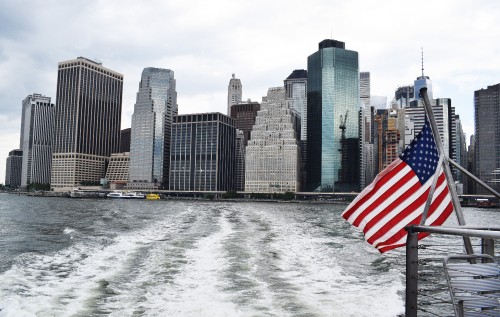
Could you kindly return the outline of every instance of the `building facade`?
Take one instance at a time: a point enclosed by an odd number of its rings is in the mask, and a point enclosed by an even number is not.
[[[115,189],[124,188],[128,182],[129,178],[130,156],[130,152],[122,152],[120,153],[112,153],[110,158],[109,163],[106,174],[106,179],[111,189]]]
[[[285,89],[282,87],[270,88],[265,98],[258,113],[254,127],[251,133],[251,138],[246,148],[245,173],[245,191],[252,193],[297,192],[300,188],[299,166],[300,162],[300,147],[297,138],[299,124],[297,123],[299,119],[294,111],[288,107],[288,103],[285,100]]]
[[[500,83],[474,92],[474,113],[475,117],[474,134],[474,149],[473,170],[474,174],[498,192],[500,191],[500,183],[498,174],[500,171]],[[481,194],[488,194],[490,193],[474,182],[473,187],[474,193]]]
[[[126,152],[130,152],[131,132],[131,128],[125,128],[127,129],[122,129],[120,133],[120,147],[119,152],[122,153]]]
[[[21,179],[21,186],[25,187],[29,184],[37,183],[40,184],[50,184],[51,178],[52,148],[52,143],[54,120],[54,104],[51,103],[51,98],[37,94],[33,94],[26,97],[22,103],[21,132],[20,146],[23,152],[22,170]]]
[[[231,107],[234,105],[242,102],[242,87],[241,80],[237,78],[235,78],[235,74],[232,74],[232,78],[230,80],[228,87],[227,111],[227,115],[231,117]]]
[[[307,124],[308,128],[307,141],[307,182],[306,191],[332,191],[339,192],[360,190],[360,169],[359,112],[360,106],[358,52],[346,50],[343,42],[332,40],[325,40],[319,43],[319,50],[308,57],[307,105],[308,111]]]
[[[6,160],[6,164],[5,185],[8,186],[17,187],[21,186],[22,161],[23,154],[21,149],[17,149],[10,151],[8,156]]]
[[[106,167],[111,154],[119,151],[123,82],[123,75],[107,68],[103,67],[101,63],[82,57],[76,59],[59,63],[55,112],[52,162],[51,187],[55,190],[63,190],[86,184],[99,184],[100,180],[105,177]]]
[[[220,113],[204,113],[200,114],[189,114],[175,116],[172,128],[172,148],[170,158],[171,167],[169,189],[176,191],[225,191],[234,190],[234,170],[236,147],[236,131],[234,119]]]
[[[235,191],[245,191],[245,156],[246,150],[244,142],[244,135],[242,130],[236,129],[236,143],[235,154],[234,187]]]
[[[132,117],[130,152],[130,176],[128,187],[135,189],[149,189],[168,188],[171,136],[173,119],[178,113],[176,86],[173,71],[168,69],[154,68],[150,67],[143,70]]]
[[[456,143],[455,108],[452,106],[451,99],[447,98],[440,98],[436,99],[430,99],[431,105],[445,151],[447,156],[456,161],[456,154],[455,147]],[[425,122],[426,114],[422,101],[415,100],[411,102],[411,106],[404,109],[404,113],[408,116],[413,123],[414,134],[413,138],[420,132]],[[408,142],[405,147],[410,144]]]
[[[306,184],[306,175],[307,145],[307,71],[302,69],[298,70],[294,70],[284,81],[285,91],[285,98],[289,108],[296,112],[297,115],[300,120],[300,133],[297,135],[299,142],[301,152],[300,165],[299,163],[300,171],[300,181],[301,185]]]
[[[243,191],[245,186],[245,148],[250,138],[257,114],[261,107],[260,103],[250,101],[232,105],[230,115],[235,121],[236,128],[241,132],[242,144],[237,143],[235,163],[236,168],[235,173],[235,189],[238,191]],[[238,135],[238,141],[239,139],[239,133]]]

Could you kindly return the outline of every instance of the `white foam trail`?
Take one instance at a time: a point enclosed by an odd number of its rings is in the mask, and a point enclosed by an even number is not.
[[[333,249],[326,245],[333,239],[325,237],[323,233],[316,233],[315,229],[303,222],[285,219],[291,215],[264,212],[259,215],[264,219],[273,224],[273,229],[278,234],[273,243],[274,248],[279,251],[278,265],[281,270],[280,277],[291,284],[290,290],[304,311],[316,316],[395,316],[402,313],[403,302],[398,294],[403,288],[401,281],[393,278],[396,272],[388,273],[392,277],[382,276],[378,272],[373,276],[365,276],[370,272],[362,272],[358,275],[352,275],[341,266],[350,258],[344,258]],[[361,252],[352,245],[354,241],[339,237],[335,237],[348,250],[347,257]],[[379,256],[375,251],[364,253],[364,257],[372,257],[374,261]],[[368,280],[365,284],[359,279],[359,275]],[[384,292],[379,291],[381,282],[384,286]],[[354,260],[351,264],[356,265]]]
[[[31,254],[23,255],[15,266],[1,276],[0,296],[3,300],[0,304],[0,316],[19,316],[25,313],[28,316],[36,315],[65,316],[88,311],[88,303],[99,295],[100,287],[113,280],[117,274],[122,273],[126,267],[130,258],[140,248],[164,237],[166,228],[170,226],[169,221],[156,223],[152,226],[138,232],[134,232],[120,236],[105,244],[85,242],[77,244],[70,248],[51,255],[37,255]]]
[[[196,242],[193,248],[185,252],[186,262],[181,271],[169,285],[156,285],[150,288],[145,296],[146,300],[145,306],[146,310],[145,315],[182,316],[246,316],[236,305],[230,302],[227,295],[221,291],[225,286],[221,275],[227,265],[227,261],[221,256],[224,239],[233,232],[230,225],[224,217],[219,217],[218,230]]]

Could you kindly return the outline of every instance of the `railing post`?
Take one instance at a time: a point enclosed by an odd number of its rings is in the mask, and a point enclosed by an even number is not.
[[[406,228],[408,235],[406,245],[406,293],[405,316],[408,317],[417,317],[417,307],[418,285],[418,232],[413,232],[412,227]]]
[[[494,257],[495,256],[494,251],[494,240],[492,239],[482,238],[481,241],[481,253],[490,255]]]

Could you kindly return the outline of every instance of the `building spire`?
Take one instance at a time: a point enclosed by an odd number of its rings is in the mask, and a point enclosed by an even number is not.
[[[423,51],[423,47],[421,47],[421,60],[422,70],[421,68],[422,72],[422,77],[424,77],[424,62]]]

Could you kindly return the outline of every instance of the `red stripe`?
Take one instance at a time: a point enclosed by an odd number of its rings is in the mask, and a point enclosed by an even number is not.
[[[348,219],[354,212],[375,194],[377,193],[378,189],[389,181],[407,165],[404,161],[402,161],[394,167],[389,172],[379,179],[377,183],[375,184],[373,188],[365,193],[362,192],[360,195],[364,195],[354,205],[347,208],[342,215],[343,219]]]
[[[418,182],[416,183],[403,194],[398,197],[388,206],[382,210],[372,219],[368,222],[363,230],[365,233],[374,226],[382,219],[388,214],[392,211],[398,206],[410,197],[411,197],[411,193],[413,193],[418,190],[421,186],[420,182],[416,181]],[[414,174],[414,172],[410,173]]]
[[[438,226],[444,223],[449,216],[450,216],[453,211],[453,207],[451,201],[450,202],[442,213],[431,225],[432,226]],[[382,253],[386,252],[393,249],[400,247],[405,246],[406,243],[402,244],[400,244],[390,245],[378,248],[379,252]],[[420,240],[430,235],[429,233],[419,233],[418,236],[418,240]]]
[[[431,205],[429,209],[429,215],[435,212],[438,207],[445,197],[448,191],[446,187],[440,194],[439,194]],[[392,244],[398,241],[406,234],[406,230],[403,228],[390,237],[385,241],[381,242],[376,245]],[[419,214],[416,218],[404,225],[406,226],[420,224],[422,214]],[[388,229],[386,225],[378,231],[376,235],[380,237],[383,235],[379,234],[386,232],[391,226]],[[435,186],[440,186],[445,180],[444,174],[441,174],[438,180],[438,184]],[[421,200],[420,198],[424,198],[422,203],[425,204],[428,194],[420,196],[419,200]],[[371,244],[377,240],[372,237],[367,241]],[[405,217],[400,217],[401,213],[397,216],[400,220],[395,224],[398,224]],[[449,213],[444,220],[446,220],[449,215]],[[408,215],[409,213],[405,214]]]
[[[361,213],[357,216],[355,220],[352,224],[357,227],[358,227],[362,220],[375,209],[381,204],[389,199],[393,194],[395,192],[405,184],[411,180],[412,178],[416,177],[414,172],[411,170],[399,180],[372,203]],[[396,200],[384,209],[379,212],[377,216],[381,214],[386,214],[392,210],[395,203],[398,202],[397,204],[401,203],[402,197],[404,202],[404,194],[403,196],[399,196]],[[420,186],[420,184],[417,179],[417,183],[409,190],[405,194],[409,192],[417,186],[417,190]]]
[[[406,245],[406,243],[404,243],[400,244],[394,245],[382,247],[378,249],[380,253],[384,253],[390,250],[401,247]]]

